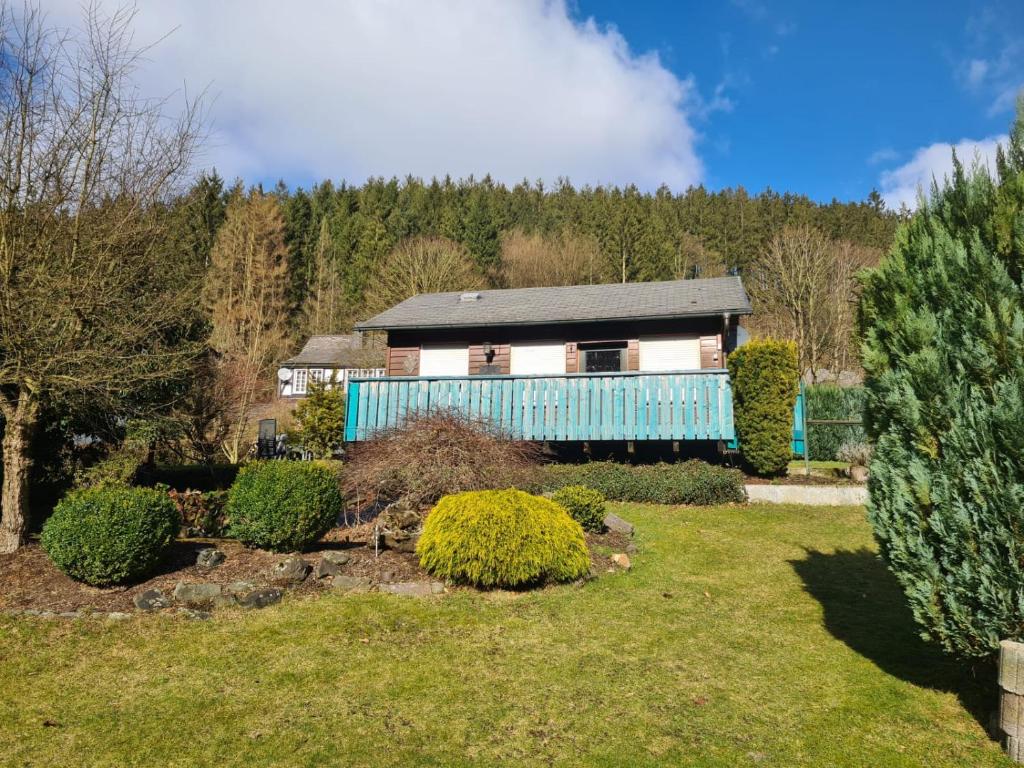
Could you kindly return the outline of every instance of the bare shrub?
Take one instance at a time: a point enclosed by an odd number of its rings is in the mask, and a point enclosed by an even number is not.
[[[470,420],[450,412],[433,412],[411,418],[402,426],[356,447],[344,473],[344,487],[347,497],[360,506],[398,501],[416,507],[432,505],[445,495],[470,490],[485,490],[527,486],[533,482],[540,459],[539,450],[532,444],[510,440],[496,432],[486,424]]]

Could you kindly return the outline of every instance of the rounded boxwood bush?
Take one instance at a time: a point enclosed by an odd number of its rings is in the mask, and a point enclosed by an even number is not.
[[[230,534],[248,546],[281,552],[301,550],[318,539],[336,523],[342,511],[343,503],[336,474],[328,467],[316,463],[275,460],[252,463],[242,468],[229,491],[225,511],[230,527]]]
[[[42,547],[56,566],[72,578],[94,586],[106,586],[129,582],[149,573],[178,533],[180,522],[176,506],[164,490],[107,486],[75,491],[64,497],[44,525],[41,538]]]
[[[604,520],[606,513],[605,496],[598,491],[582,485],[572,485],[564,487],[552,494],[552,500],[564,507],[573,519],[577,521],[586,531],[597,532],[604,530]]]
[[[422,566],[436,577],[455,582],[484,587],[516,588],[551,581],[567,581],[582,577],[589,571],[589,555],[580,525],[557,502],[513,489],[497,491],[471,491],[443,497],[427,516],[417,549]]]

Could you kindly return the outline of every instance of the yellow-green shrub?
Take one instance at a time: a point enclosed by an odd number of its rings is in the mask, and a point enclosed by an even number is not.
[[[770,339],[752,340],[729,355],[728,365],[735,405],[735,422],[742,456],[753,471],[760,475],[775,475],[784,471],[792,455],[791,447],[793,410],[799,386],[800,375],[796,345],[792,342]]]
[[[443,497],[427,516],[417,548],[422,567],[438,578],[483,587],[515,588],[551,581],[570,581],[581,577],[589,571],[589,556],[581,526],[556,502],[513,489],[497,491],[471,491]]]

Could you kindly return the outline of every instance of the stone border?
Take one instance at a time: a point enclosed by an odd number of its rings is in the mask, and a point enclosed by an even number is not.
[[[864,505],[868,499],[868,492],[866,486],[841,485],[797,485],[747,484],[745,487],[749,502],[756,503],[792,504],[823,506],[855,506]]]

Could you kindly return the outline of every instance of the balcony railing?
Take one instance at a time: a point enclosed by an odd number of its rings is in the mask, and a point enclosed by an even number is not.
[[[534,441],[734,440],[735,436],[731,387],[727,371],[702,369],[698,371],[605,373],[532,376],[489,375],[457,377],[391,377],[349,380],[345,432],[347,441],[367,440],[382,431],[400,426],[410,413],[451,410],[471,418],[485,420],[513,438]]]

